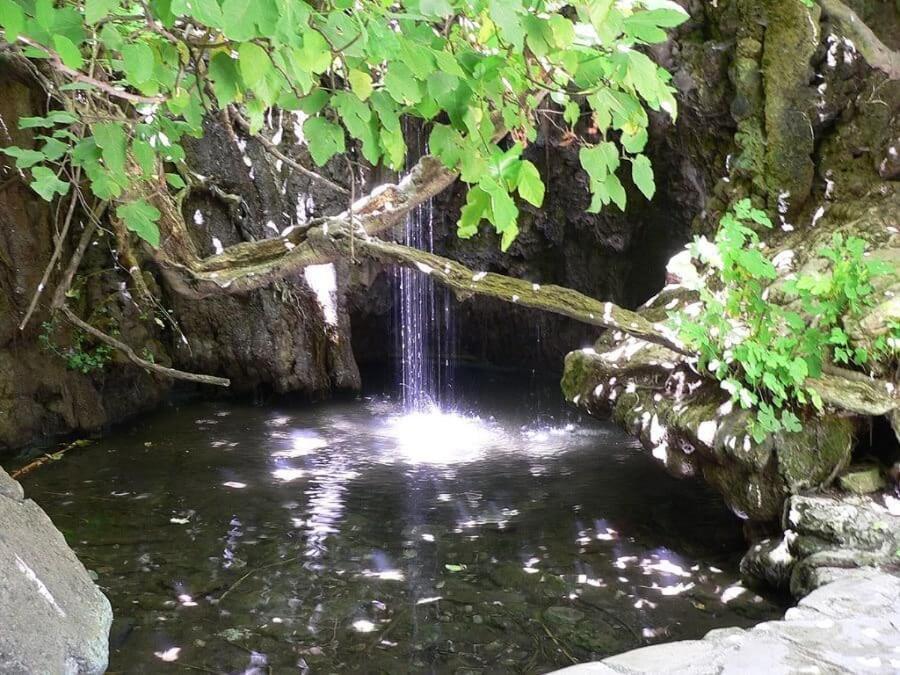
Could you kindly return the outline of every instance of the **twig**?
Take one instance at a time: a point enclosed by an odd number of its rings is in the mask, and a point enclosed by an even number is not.
[[[49,462],[59,460],[63,454],[72,449],[78,447],[84,447],[92,442],[88,440],[78,440],[68,445],[55,453],[48,453],[41,457],[10,473],[12,479],[17,480]]]
[[[54,310],[63,304],[66,293],[70,286],[88,246],[98,225],[99,219],[106,207],[105,201],[97,207],[96,212],[88,212],[92,215],[88,223],[83,232],[75,251],[70,259],[69,263],[63,276],[58,285],[51,305]]]
[[[288,559],[276,561],[256,568],[248,572],[238,579],[235,583],[219,596],[218,601],[220,602],[232,591],[244,581],[251,576],[263,570],[293,562],[295,560],[289,557]]]
[[[67,237],[74,213],[76,204],[78,200],[77,189],[73,184],[73,193],[66,216],[64,221],[62,230],[58,237],[52,254],[39,283],[33,295],[25,315],[19,325],[19,330],[23,331],[27,325],[38,303],[40,297],[59,258],[66,243]]]
[[[348,195],[349,191],[326,178],[301,165],[281,152],[275,144],[261,134],[251,135],[252,137],[259,141],[268,152],[292,168],[300,172],[311,179],[320,183],[341,194]],[[248,121],[236,111],[232,113],[234,119],[237,123],[246,133],[250,134],[250,125]]]
[[[578,660],[572,656],[572,655],[565,647],[556,637],[543,622],[539,622],[542,627],[546,633],[557,646],[563,653],[573,664],[577,664]]]
[[[103,332],[79,318],[66,304],[62,304],[59,309],[72,324],[110,346],[120,351],[134,364],[146,370],[174,379],[226,387],[230,386],[230,379],[207,375],[191,373],[167,367],[148,361],[138,356],[130,346]]]
[[[56,70],[63,73],[73,79],[91,85],[112,96],[134,103],[156,104],[164,102],[165,98],[160,96],[150,97],[131,93],[127,91],[118,89],[104,82],[86,75],[64,64],[58,54],[48,48],[20,35],[18,40],[32,47],[46,52],[50,63]]]

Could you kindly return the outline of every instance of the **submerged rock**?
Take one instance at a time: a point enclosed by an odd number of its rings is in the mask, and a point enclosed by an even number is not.
[[[108,659],[108,638],[112,617],[110,603],[93,582],[87,572],[48,517],[37,504],[23,497],[21,486],[0,469],[0,627],[0,672],[14,674],[42,673],[91,674],[105,672]]]

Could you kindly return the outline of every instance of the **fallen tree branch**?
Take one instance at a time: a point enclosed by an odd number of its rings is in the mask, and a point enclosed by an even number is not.
[[[900,79],[900,53],[892,50],[880,40],[876,34],[866,25],[854,11],[840,0],[819,0],[823,13],[838,25],[846,37],[852,41],[856,48],[870,66],[884,72],[892,79]]]
[[[356,240],[356,251],[385,263],[401,264],[429,275],[436,281],[449,287],[462,297],[480,295],[497,298],[504,301],[565,316],[590,325],[620,330],[645,341],[658,344],[684,356],[692,355],[670,330],[660,324],[651,322],[635,312],[623,308],[611,302],[602,302],[568,288],[554,285],[541,285],[495,273],[477,272],[447,258],[402,245],[370,237]]]
[[[60,460],[66,452],[75,448],[83,447],[90,444],[91,440],[77,440],[64,447],[60,450],[54,453],[48,453],[14,471],[9,474],[11,479],[18,480],[38,468],[49,462]]]
[[[131,347],[124,343],[92,326],[77,316],[66,304],[62,304],[59,308],[69,322],[97,339],[121,352],[134,364],[144,369],[169,378],[180,380],[226,387],[230,386],[230,379],[207,375],[191,373],[159,365],[146,360],[138,356]]]

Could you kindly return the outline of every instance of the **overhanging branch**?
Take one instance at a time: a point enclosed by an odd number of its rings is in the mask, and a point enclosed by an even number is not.
[[[856,48],[870,66],[884,72],[892,79],[900,79],[900,53],[892,50],[880,40],[877,36],[860,18],[854,11],[840,0],[819,0],[819,4],[825,14],[840,27],[846,37],[853,41]]]
[[[683,355],[691,355],[684,346],[666,327],[649,321],[635,312],[623,308],[611,302],[600,301],[568,288],[554,285],[542,285],[499,274],[475,271],[447,258],[398,244],[370,237],[356,241],[357,252],[385,263],[399,264],[414,268],[430,276],[436,281],[449,287],[462,297],[481,295],[495,298],[523,306],[562,315],[590,325],[619,330],[646,341],[661,345]]]

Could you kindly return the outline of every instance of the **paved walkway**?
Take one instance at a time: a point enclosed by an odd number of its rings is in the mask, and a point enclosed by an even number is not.
[[[841,673],[900,673],[900,577],[873,569],[849,571],[845,576],[812,592],[786,613],[783,620],[762,623],[751,629],[727,628],[712,631],[701,640],[683,641],[641,648],[596,662],[578,665],[558,671],[552,675],[594,675],[652,673],[670,673],[687,675],[764,673],[770,675],[801,673],[812,675],[826,675]]]

